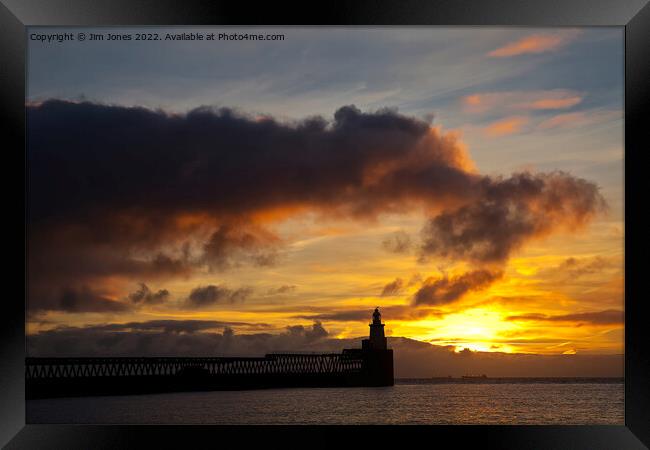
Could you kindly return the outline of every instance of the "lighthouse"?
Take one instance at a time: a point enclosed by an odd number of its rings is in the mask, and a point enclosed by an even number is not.
[[[368,386],[391,386],[394,384],[393,365],[393,350],[388,348],[384,330],[384,325],[381,320],[381,314],[377,306],[372,314],[372,323],[369,324],[370,332],[369,339],[362,339],[363,369],[364,378],[363,385]]]

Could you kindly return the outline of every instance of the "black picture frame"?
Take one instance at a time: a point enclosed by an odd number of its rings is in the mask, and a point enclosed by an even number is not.
[[[17,300],[26,287],[18,273],[5,277],[6,285],[13,284],[12,295],[6,293],[1,314],[0,369],[0,443],[9,449],[30,448],[176,448],[202,442],[211,447],[235,439],[238,444],[289,445],[293,442],[339,445],[353,435],[371,443],[390,445],[420,442],[434,447],[449,441],[454,448],[470,445],[492,448],[511,448],[632,449],[650,447],[650,344],[647,338],[644,309],[645,266],[643,262],[648,239],[643,225],[643,198],[648,189],[642,158],[647,151],[650,90],[650,6],[646,0],[350,0],[328,3],[231,2],[202,0],[183,1],[157,0],[2,0],[0,7],[0,67],[1,117],[4,130],[4,166],[5,217],[25,216],[25,197],[18,194],[19,166],[23,167],[23,187],[28,175],[25,160],[25,97],[26,25],[291,25],[461,25],[484,26],[625,26],[625,294],[625,426],[439,426],[417,427],[287,427],[26,425],[24,389],[25,317],[24,304]],[[25,226],[5,220],[7,241],[16,244],[16,260],[9,258],[13,270],[27,272],[16,261],[24,261],[26,240]]]

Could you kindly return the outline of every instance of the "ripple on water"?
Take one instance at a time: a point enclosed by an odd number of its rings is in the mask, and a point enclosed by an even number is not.
[[[623,383],[529,384],[451,384],[399,384],[392,387],[368,388],[275,389],[269,390],[177,393],[149,395],[31,400],[27,401],[27,423],[34,423],[207,424],[613,424],[624,425],[624,387]]]

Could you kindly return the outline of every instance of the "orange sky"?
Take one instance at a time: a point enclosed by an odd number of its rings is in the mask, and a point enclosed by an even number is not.
[[[337,84],[308,84],[314,75],[305,63],[293,68],[299,79],[280,89],[271,81],[286,82],[284,73],[247,81],[250,86],[269,86],[257,104],[242,87],[230,89],[239,77],[225,82],[210,72],[208,92],[227,92],[234,111],[211,108],[181,114],[162,100],[178,98],[176,92],[154,92],[156,84],[129,88],[139,102],[111,101],[114,90],[101,82],[91,103],[70,99],[69,88],[33,80],[28,107],[31,158],[30,287],[27,332],[34,336],[74,329],[137,331],[152,323],[203,323],[200,329],[174,331],[176,339],[188,334],[251,335],[291,333],[295,326],[324,328],[323,336],[342,339],[365,336],[373,307],[381,307],[388,335],[478,351],[547,354],[619,354],[623,352],[624,260],[622,110],[611,103],[605,88],[564,84],[553,78],[553,59],[576,70],[595,62],[565,62],[574,45],[599,46],[600,34],[570,30],[531,32],[503,31],[460,42],[456,51],[433,55],[447,63],[436,65],[424,56],[395,66],[403,85],[388,83],[369,93],[370,82],[335,92]],[[366,70],[362,66],[337,75],[374,80],[381,71],[376,67]],[[400,56],[402,41],[386,31],[387,58]],[[158,111],[146,102],[153,97],[167,108]],[[51,74],[68,70],[52,59]],[[292,88],[311,93],[298,99]],[[281,95],[303,107],[290,108]],[[460,78],[466,85],[446,89]],[[115,78],[128,85],[133,77]],[[514,81],[509,74],[528,74]]]
[[[422,262],[415,247],[393,254],[381,244],[398,234],[416,240],[426,216],[421,212],[383,215],[371,220],[354,221],[332,218],[297,209],[257,216],[282,242],[275,264],[264,267],[246,264],[220,272],[201,267],[187,275],[147,280],[147,286],[153,293],[163,288],[170,292],[169,300],[163,304],[143,305],[127,312],[83,313],[48,311],[29,324],[29,334],[64,326],[82,326],[94,324],[194,319],[267,324],[266,332],[282,332],[287,326],[319,320],[334,338],[362,337],[367,331],[367,317],[349,320],[327,319],[327,314],[366,310],[379,306],[383,309],[388,335],[407,337],[440,345],[451,345],[472,350],[552,354],[593,353],[622,353],[623,314],[612,316],[611,311],[623,310],[623,225],[604,214],[578,230],[559,232],[533,239],[513,254],[503,267],[503,276],[487,287],[468,292],[456,301],[433,308],[413,307],[413,297],[426,278],[461,276],[469,267],[466,262],[435,257]],[[244,287],[252,292],[244,301],[216,303],[199,308],[188,308],[187,299],[194,288],[218,286],[234,290]],[[114,276],[100,279],[108,298],[117,302],[128,302],[128,296],[139,288],[132,276]],[[183,229],[191,224],[199,226],[181,237],[202,240],[203,218],[179,218]],[[383,296],[384,287],[397,279],[400,288]],[[238,328],[237,333],[256,333],[257,329]],[[152,256],[144,253],[140,256],[145,259]]]

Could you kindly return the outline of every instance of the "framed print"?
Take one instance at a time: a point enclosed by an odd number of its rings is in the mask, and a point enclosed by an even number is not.
[[[650,9],[644,0],[623,3],[572,1],[561,5],[497,0],[486,2],[346,2],[309,11],[279,5],[256,8],[219,2],[158,3],[5,1],[2,7],[3,108],[8,137],[7,192],[15,192],[22,166],[24,194],[8,215],[23,214],[22,236],[24,302],[19,302],[18,274],[10,276],[3,331],[3,443],[9,448],[90,448],[176,447],[190,440],[286,441],[288,434],[334,444],[357,433],[370,441],[442,440],[501,448],[644,448],[650,443],[647,339],[643,322],[643,176],[649,74]]]

